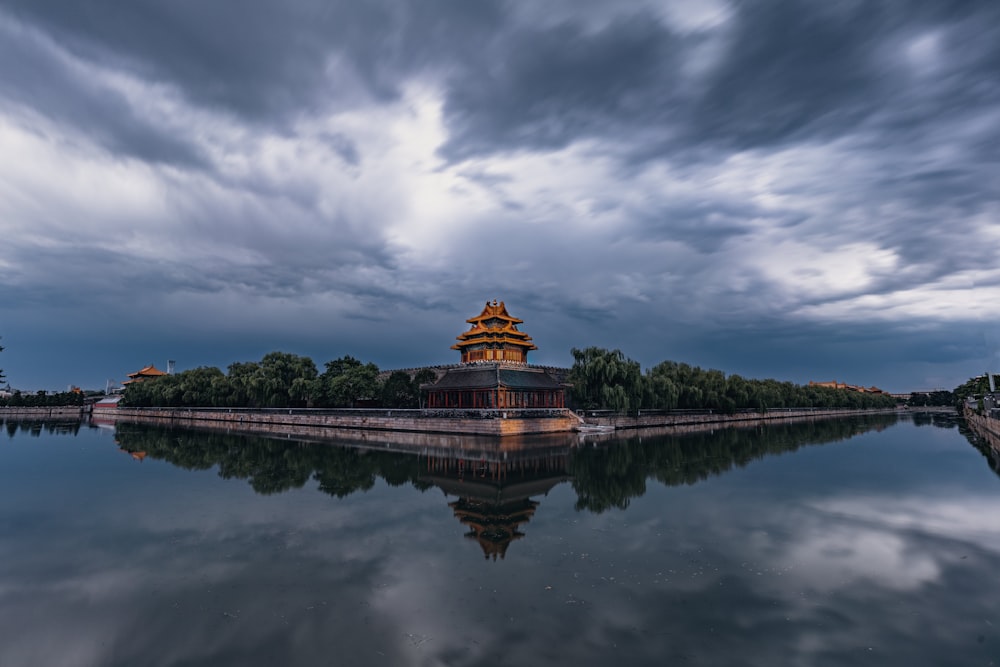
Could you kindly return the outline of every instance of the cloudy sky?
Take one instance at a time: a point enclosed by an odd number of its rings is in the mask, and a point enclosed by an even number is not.
[[[817,3],[810,0],[551,0],[545,3],[484,0],[237,2],[0,0],[0,345],[0,366],[15,387],[57,389],[73,384],[97,388],[148,363],[188,368],[257,359],[273,349],[309,355],[319,364],[347,353],[387,368],[456,361],[450,345],[487,299],[502,299],[539,346],[532,362],[569,366],[571,347],[615,346],[647,367],[667,358],[754,377],[876,384],[892,391],[952,386],[999,363],[1000,225],[1000,3],[927,0]]]

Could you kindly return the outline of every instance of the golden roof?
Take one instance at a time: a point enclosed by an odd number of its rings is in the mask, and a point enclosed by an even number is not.
[[[504,302],[500,301],[494,300],[492,304],[488,301],[480,315],[466,320],[469,323],[474,324],[489,319],[498,318],[516,324],[520,324],[524,322],[517,318],[510,316],[507,311]]]
[[[128,374],[128,377],[134,377],[143,376],[147,377],[152,376],[158,376],[167,375],[167,373],[156,368],[151,364],[134,373]]]
[[[503,301],[498,303],[495,299],[491,304],[488,300],[481,314],[465,321],[471,324],[471,328],[457,337],[458,343],[450,347],[459,351],[466,346],[483,342],[503,342],[523,348],[527,351],[538,349],[531,341],[531,337],[517,329],[517,325],[524,322],[520,319],[510,316]]]

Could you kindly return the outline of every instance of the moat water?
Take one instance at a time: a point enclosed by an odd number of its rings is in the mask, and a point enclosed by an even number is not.
[[[125,425],[110,429],[70,424],[4,424],[0,442],[0,660],[3,667],[324,665],[455,666],[596,665],[1000,665],[1000,478],[988,449],[978,450],[952,416],[845,419],[684,436],[652,435],[568,446],[566,440],[529,440],[493,453],[474,446],[460,458],[425,449],[405,452],[345,446]]]

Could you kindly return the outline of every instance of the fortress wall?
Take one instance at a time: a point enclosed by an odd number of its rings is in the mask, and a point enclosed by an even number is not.
[[[96,408],[92,415],[97,418],[108,418],[123,421],[145,421],[159,423],[180,423],[186,425],[227,426],[237,429],[249,429],[260,432],[279,434],[290,432],[301,434],[306,430],[317,436],[330,429],[342,429],[358,431],[395,431],[474,434],[499,436],[565,432],[570,431],[580,422],[569,413],[552,417],[467,418],[429,415],[420,411],[403,410],[395,411],[374,411],[370,414],[354,410],[337,413],[310,414],[293,411],[275,411],[203,410],[144,408],[122,408],[104,409]]]
[[[976,430],[980,431],[988,441],[992,448],[1000,452],[1000,420],[994,419],[988,416],[980,415],[966,409],[964,416],[967,422],[974,426]]]
[[[690,414],[662,412],[639,413],[634,415],[589,413],[583,413],[586,424],[611,427],[617,430],[680,426],[700,424],[739,425],[749,425],[762,422],[779,421],[790,419],[819,418],[865,414],[877,414],[896,413],[895,409],[862,410],[842,409],[776,409],[765,412],[747,412],[731,414],[711,413]]]
[[[274,410],[135,408],[94,408],[94,418],[223,428],[271,434],[322,437],[333,429],[343,433],[396,432],[506,436],[571,432],[580,427],[580,420],[568,411],[547,416],[522,415],[515,411],[485,411],[474,417],[476,411],[456,411],[450,416],[447,411],[391,410],[354,410],[311,412],[296,410]],[[642,413],[630,415],[603,413],[585,413],[583,419],[586,425],[622,430],[661,428],[746,426],[766,422],[891,413],[895,410],[804,410],[782,409],[759,413],[754,412],[733,414],[705,413]]]

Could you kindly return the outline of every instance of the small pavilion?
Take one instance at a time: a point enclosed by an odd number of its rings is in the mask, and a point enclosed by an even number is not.
[[[128,374],[129,380],[125,381],[123,385],[140,382],[147,379],[168,375],[169,374],[156,368],[151,364],[136,372]]]
[[[458,342],[451,347],[461,353],[461,365],[447,370],[435,383],[427,387],[427,408],[517,409],[565,408],[565,387],[544,369],[527,365],[527,352],[537,349],[530,336],[517,328],[523,321],[509,315],[503,302],[486,303],[480,315],[466,320],[472,327],[457,337]]]

